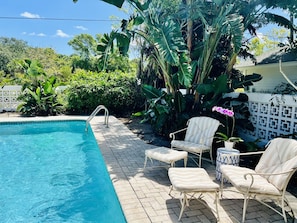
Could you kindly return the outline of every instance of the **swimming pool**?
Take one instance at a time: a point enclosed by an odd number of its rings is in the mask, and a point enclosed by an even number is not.
[[[120,223],[126,221],[95,138],[91,129],[85,132],[85,121],[52,121],[50,122],[42,122],[0,123],[0,216],[1,222],[31,222],[77,222],[81,223],[88,222]]]

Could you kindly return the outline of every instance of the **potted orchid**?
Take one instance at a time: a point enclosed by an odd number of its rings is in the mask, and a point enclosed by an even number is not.
[[[234,144],[237,142],[243,142],[243,140],[239,137],[237,137],[233,136],[234,132],[235,124],[234,112],[232,110],[217,106],[214,106],[212,109],[213,113],[214,111],[226,116],[226,134],[222,132],[220,132],[216,133],[216,137],[214,138],[218,139],[218,142],[220,142],[224,141],[225,147],[228,148],[233,148]],[[228,124],[229,123],[229,119],[231,119],[231,129]]]

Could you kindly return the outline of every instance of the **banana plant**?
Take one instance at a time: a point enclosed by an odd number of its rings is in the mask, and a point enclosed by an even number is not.
[[[149,106],[148,110],[144,112],[144,118],[141,122],[150,122],[156,132],[160,134],[168,137],[170,132],[182,126],[184,126],[189,117],[185,112],[187,107],[186,104],[186,100],[184,96],[178,91],[174,95],[161,90],[155,88],[150,85],[143,85],[142,90],[146,97],[148,102]]]
[[[192,55],[197,55],[197,57],[192,59],[193,71],[195,74],[192,85],[194,89],[201,84],[205,82],[208,78],[213,67],[213,61],[217,52],[218,45],[221,40],[223,36],[229,36],[234,51],[238,51],[240,49],[243,31],[242,20],[244,19],[234,11],[234,7],[237,7],[230,1],[214,1],[211,6],[213,9],[206,12],[211,11],[212,16],[207,16],[199,7],[195,10],[200,13],[195,13],[193,19],[199,19],[203,26],[203,30],[202,42],[197,42],[193,50]],[[196,91],[195,98],[195,103],[198,103],[200,99],[199,91]]]
[[[115,43],[114,42],[116,41],[118,48],[119,51],[122,55],[127,56],[130,42],[131,40],[131,36],[127,33],[126,33],[119,31],[113,31],[109,34],[104,34],[99,40],[99,42],[97,46],[97,51],[98,57],[102,63],[103,64],[102,69],[102,70],[106,70],[107,61],[114,51],[114,47]]]
[[[129,20],[123,20],[122,23],[121,29],[116,31],[112,31],[110,35],[105,34],[101,42],[97,47],[99,54],[104,55],[106,61],[108,56],[108,52],[113,49],[113,44],[116,40],[117,45],[123,54],[127,53],[130,44],[133,38],[137,36],[145,40],[147,44],[151,46],[154,51],[153,55],[158,64],[164,78],[167,91],[173,94],[178,90],[178,86],[181,85],[186,87],[190,87],[192,78],[189,54],[181,32],[181,28],[179,24],[175,22],[173,18],[162,19],[162,10],[159,10],[163,5],[149,1],[147,1],[144,5],[137,1],[129,1],[136,10],[136,14],[131,16]]]

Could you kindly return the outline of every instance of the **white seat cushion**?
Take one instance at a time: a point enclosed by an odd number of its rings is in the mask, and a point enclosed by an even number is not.
[[[173,150],[169,148],[163,147],[159,147],[154,149],[145,150],[145,155],[150,158],[153,159],[161,161],[167,163],[172,163],[178,160],[184,159],[187,158],[188,153],[185,151],[179,151]]]
[[[201,152],[210,150],[210,147],[200,144],[190,142],[186,141],[178,140],[172,140],[171,144],[172,148],[176,148],[193,153],[199,153]]]
[[[219,189],[219,185],[213,182],[210,178],[206,171],[202,168],[169,168],[168,174],[172,185],[177,191],[186,192],[211,192],[218,191]]]
[[[251,177],[247,176],[247,179],[244,179],[244,174],[251,173],[256,173],[254,170],[242,167],[235,166],[231,165],[222,165],[221,164],[220,169],[223,175],[227,177],[228,181],[236,188],[240,191],[244,192],[247,190],[251,183]],[[254,177],[254,182],[250,190],[250,192],[255,193],[267,194],[276,195],[281,195],[280,191],[272,184],[268,182],[266,178],[265,178],[261,176],[257,175],[255,176]]]

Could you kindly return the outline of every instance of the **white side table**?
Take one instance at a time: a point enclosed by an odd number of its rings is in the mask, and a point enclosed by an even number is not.
[[[235,156],[229,155],[228,157],[228,154],[238,154],[240,153],[239,150],[233,149],[222,148],[218,148],[217,150],[216,167],[216,180],[221,181],[222,174],[220,170],[220,166],[223,164],[225,164],[237,166],[239,165],[239,156]],[[225,179],[224,182],[227,182]]]

